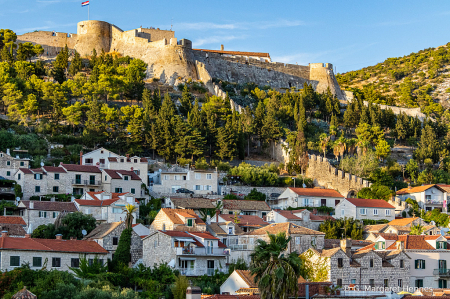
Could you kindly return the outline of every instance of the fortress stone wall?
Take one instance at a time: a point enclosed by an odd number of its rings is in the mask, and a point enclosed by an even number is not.
[[[370,187],[371,183],[354,175],[339,170],[330,164],[326,158],[314,155],[309,155],[309,164],[306,173],[306,177],[313,179],[314,185],[336,190],[344,196],[349,197],[356,195],[358,191],[365,187]]]
[[[141,28],[125,31],[112,24],[102,21],[90,20],[77,23],[77,34],[58,33],[54,36],[49,32],[34,32],[25,34],[18,37],[19,42],[29,41],[43,45],[50,55],[54,55],[67,44],[70,49],[74,49],[84,56],[91,55],[94,48],[99,54],[103,49],[106,53],[113,51],[136,58],[141,59],[148,64],[147,76],[159,78],[161,82],[173,85],[178,81],[187,79],[202,80],[203,75],[199,74],[199,62],[208,72],[210,77],[233,82],[242,83],[253,82],[259,85],[270,85],[276,88],[283,88],[300,87],[306,82],[310,84],[320,92],[326,91],[328,87],[340,100],[345,98],[334,76],[331,64],[311,64],[307,66],[303,66],[272,62],[265,62],[248,57],[240,56],[223,56],[219,54],[192,49],[192,43],[185,39],[178,41],[173,31],[155,29],[151,28]],[[214,85],[208,88],[214,89]]]

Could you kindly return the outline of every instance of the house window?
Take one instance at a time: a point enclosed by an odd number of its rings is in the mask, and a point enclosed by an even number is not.
[[[131,192],[129,193],[135,194],[135,188],[131,188]]]
[[[81,184],[81,175],[80,174],[76,174],[75,179],[75,184]]]
[[[101,159],[99,160],[100,164],[105,164],[105,159]]]
[[[140,170],[133,170],[133,171],[136,175],[140,175]]]
[[[426,195],[426,200],[431,200],[431,195]]]
[[[400,268],[404,268],[404,260],[400,260]]]
[[[385,215],[388,216],[390,216],[390,213],[391,211],[387,209],[385,211]]]
[[[124,176],[124,180],[127,181],[129,180],[129,177],[128,176]]]
[[[345,210],[343,209],[341,209],[341,216],[344,216],[345,214]]]
[[[232,212],[234,211],[232,211],[227,212],[231,215],[235,214]]]
[[[21,180],[21,174],[19,172],[18,176],[18,180]]]
[[[194,190],[198,190],[196,191],[201,190],[201,185],[195,185]]]
[[[342,279],[337,279],[337,286],[342,286]]]
[[[61,258],[52,258],[52,267],[61,267]]]
[[[403,279],[398,279],[398,287],[401,287],[399,288],[403,287],[402,280]]]
[[[195,173],[195,178],[196,180],[200,180],[201,178],[201,173]]]
[[[118,245],[118,237],[113,237],[113,245]]]
[[[37,180],[42,180],[42,174],[37,173],[35,174],[34,175],[34,179]]]
[[[312,237],[311,241],[311,245],[314,246],[316,246],[316,237]]]
[[[53,218],[57,218],[57,217],[59,214],[59,212],[53,212],[52,215],[53,213]]]
[[[59,191],[59,187],[58,186],[54,186],[53,188],[53,192],[56,193],[60,192]]]
[[[21,266],[20,265],[20,256],[10,256],[10,266],[15,267]]]
[[[437,287],[442,288],[447,288],[447,280],[441,279],[439,279],[439,286]]]
[[[206,174],[206,178],[207,180],[211,180],[212,178],[212,174]]]
[[[122,188],[115,188],[115,193],[122,193]]]
[[[59,173],[55,173],[54,176],[54,180],[59,180],[60,178],[60,174]]]
[[[91,158],[86,158],[85,161],[86,164],[92,164],[93,163],[93,159]]]
[[[343,266],[343,258],[338,258],[338,268],[342,268]]]
[[[374,279],[369,279],[369,284],[372,288],[373,287],[375,286],[375,282]]]
[[[22,160],[20,163],[20,166],[24,166],[24,162]]]
[[[71,267],[78,268],[79,268],[79,258],[71,258]]]
[[[373,268],[374,266],[374,260],[372,259],[370,259],[370,267]]]
[[[213,254],[213,241],[207,241],[207,254]]]
[[[164,175],[164,180],[169,180],[169,175]]]
[[[205,185],[204,188],[204,190],[211,191],[212,190],[212,186],[210,185]]]
[[[11,175],[11,172],[9,171],[7,171],[6,175],[9,176]]]
[[[378,215],[378,209],[374,209],[373,211],[373,215]]]
[[[156,240],[154,240],[154,248],[157,248],[158,244],[158,241]]]
[[[105,174],[104,180],[107,181],[107,176]]]
[[[351,284],[356,284],[356,279],[351,279]]]
[[[120,158],[120,162],[123,163],[124,161],[123,157],[121,160]]]
[[[422,288],[423,286],[423,279],[418,279],[416,280],[415,281],[415,287],[418,288]]]
[[[90,185],[95,185],[95,175],[90,175],[89,181]]]
[[[124,211],[120,208],[113,208],[112,211],[113,214],[119,214],[123,212]]]
[[[233,227],[231,226],[229,227],[228,228],[228,234],[233,234]]]
[[[441,241],[437,242],[436,243],[436,249],[447,249],[447,242]]]
[[[384,279],[384,286],[386,289],[389,285],[389,280],[388,279]]]
[[[366,215],[367,213],[367,209],[365,208],[361,208],[360,211],[361,216],[362,215]]]
[[[174,178],[174,180],[180,180],[180,176],[179,175],[175,175]]]
[[[187,226],[192,227],[193,225],[193,219],[187,219]]]
[[[101,154],[105,153],[103,152],[105,151],[101,150]]]
[[[137,163],[137,159],[134,159],[134,163]]]
[[[47,212],[45,211],[39,211],[39,218],[47,218]]]
[[[377,242],[375,244],[375,250],[380,250],[385,249],[385,242],[381,241]]]
[[[35,267],[42,267],[42,257],[33,257],[33,261],[32,266]]]
[[[40,192],[40,186],[35,186],[35,192],[38,193]]]
[[[10,166],[11,164],[11,162],[9,161],[7,161],[7,166]]]
[[[300,237],[295,237],[295,244],[298,245],[300,244]]]
[[[417,259],[416,261],[415,259],[415,269],[425,269],[425,260],[421,259]]]

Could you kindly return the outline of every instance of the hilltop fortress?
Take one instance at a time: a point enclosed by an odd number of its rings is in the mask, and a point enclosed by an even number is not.
[[[259,85],[269,85],[275,88],[301,87],[305,81],[310,84],[319,92],[325,92],[328,88],[340,99],[346,98],[335,78],[332,65],[328,63],[312,63],[307,66],[271,62],[269,53],[264,53],[231,51],[217,50],[193,49],[191,40],[186,39],[176,40],[174,31],[151,28],[141,28],[125,31],[112,24],[102,21],[82,21],[77,24],[77,34],[64,33],[47,31],[39,31],[28,33],[18,36],[17,43],[29,42],[40,44],[44,47],[44,55],[55,56],[66,44],[69,49],[76,50],[84,57],[92,54],[94,48],[99,54],[102,49],[106,52],[117,52],[123,55],[141,59],[148,64],[147,74],[148,78],[157,77],[164,83],[175,85],[177,81],[190,78],[203,81],[212,92],[211,83],[212,78],[240,83],[254,82]]]

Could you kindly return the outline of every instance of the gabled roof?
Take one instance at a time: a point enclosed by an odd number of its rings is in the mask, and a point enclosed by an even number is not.
[[[219,239],[210,234],[211,233],[205,232],[189,232],[189,234],[196,236],[203,239],[212,240],[219,240]]]
[[[323,197],[333,197],[345,198],[338,191],[331,189],[311,188],[294,188],[290,187],[288,188],[297,194],[297,195],[302,196]]]
[[[139,176],[135,173],[133,171],[121,170],[103,169],[111,178],[112,179],[123,179],[122,175],[123,176],[126,175],[126,176],[130,176],[131,180],[141,180]]]
[[[114,198],[116,199],[100,200],[91,200],[75,199],[74,201],[81,206],[95,206],[97,207],[108,206],[114,203],[119,200],[121,199],[119,198]]]
[[[194,218],[195,218],[195,223],[198,225],[205,225],[204,221],[197,216],[193,210],[189,209],[176,209],[164,208],[159,211],[165,213],[170,220],[175,224],[185,224],[182,220],[177,214],[178,213],[186,213]]]
[[[394,219],[388,223],[389,225],[398,226],[405,226],[410,224],[416,220],[420,218],[418,217],[414,217],[412,218]]]
[[[52,211],[57,211],[64,212],[62,211],[71,212],[77,212],[78,210],[74,203],[73,202],[43,201],[33,201],[34,206],[33,210]],[[28,209],[30,209],[30,200],[25,200],[20,202],[22,204]]]
[[[255,277],[256,276],[251,274],[250,270],[235,270],[235,271],[244,281],[250,288],[256,288],[258,287],[254,280]]]
[[[406,194],[417,193],[425,191],[433,187],[435,187],[441,191],[444,192],[446,191],[439,185],[435,184],[428,184],[430,185],[425,185],[421,186],[404,188],[396,192],[397,195],[402,195]]]
[[[287,222],[285,223],[279,223],[271,224],[265,227],[249,232],[245,233],[245,235],[266,235],[267,233],[274,234],[280,233],[283,232],[288,236],[292,234],[311,235],[325,235],[325,233],[317,231],[300,226],[296,225],[292,223]]]
[[[173,238],[173,237],[190,238],[194,240],[194,244],[198,247],[204,247],[204,245],[191,235],[185,232],[179,231],[163,231],[159,230],[159,232],[164,234]]]
[[[45,166],[41,167],[43,168],[45,172],[58,173],[66,173],[66,171],[61,167]]]
[[[0,216],[0,224],[13,224],[26,225],[26,223],[22,217],[20,216]]]
[[[288,210],[284,210],[276,209],[274,211],[284,217],[289,220],[301,220],[303,219],[293,214],[293,211]],[[305,209],[301,209],[303,210],[296,210],[295,212],[299,213]]]
[[[388,226],[389,225],[385,223],[385,224],[370,225],[366,225],[364,228],[364,231],[367,232],[383,232]]]
[[[37,296],[29,291],[29,289],[28,291],[25,285],[22,290],[19,291],[10,298],[15,299],[37,299]]]
[[[105,191],[99,191],[95,192],[87,192],[88,195],[94,200],[99,200],[101,199],[96,196],[99,194],[101,194]]]
[[[202,198],[184,198],[170,197],[170,199],[174,205],[175,208],[194,209],[200,209],[204,208],[209,209],[215,208],[215,207],[210,199]]]
[[[251,210],[264,211],[268,211],[272,210],[270,208],[265,201],[247,200],[223,200],[223,208],[229,210]]]
[[[101,171],[98,167],[94,166],[83,165],[71,164],[60,164],[61,168],[62,166],[66,171],[79,172],[102,173],[101,172]]]
[[[0,237],[0,249],[7,250],[18,250],[41,251],[63,252],[86,253],[90,253],[107,254],[108,252],[98,244],[94,241],[78,240],[68,240],[48,239],[26,238],[4,237]]]
[[[25,236],[26,232],[23,226],[19,224],[0,224],[0,231],[6,231],[8,232],[8,236]]]
[[[381,208],[385,208],[394,209],[396,208],[384,200],[378,199],[368,199],[350,198],[346,198],[347,202],[348,201],[357,207],[362,207]]]
[[[261,218],[255,215],[239,215],[221,214],[220,217],[226,221],[230,221],[235,223],[239,226],[254,227],[263,227],[269,225],[269,223],[265,221]],[[236,221],[235,217],[237,217],[238,223],[236,223]]]
[[[425,240],[429,239],[436,239],[440,237],[438,236],[437,236],[415,235],[399,235],[396,241],[404,242],[404,247],[405,249],[416,250],[434,250],[436,249]],[[393,250],[397,249],[396,243],[392,243],[387,249],[388,250]]]
[[[33,169],[25,168],[19,168],[19,170],[23,172],[25,174],[43,173],[45,172],[40,168]]]
[[[331,216],[327,215],[317,215],[311,214],[310,216],[310,220],[313,221],[323,221],[321,222],[328,220],[335,220],[335,218]]]
[[[118,221],[120,222],[107,223],[103,223],[99,225],[87,235],[83,238],[86,239],[90,239],[88,238],[96,239],[100,239],[106,236],[123,223],[123,221]]]
[[[324,239],[324,249],[340,248],[340,241],[342,240],[336,239]],[[364,240],[351,240],[352,243],[351,244],[352,247],[364,247],[373,244],[373,242]]]

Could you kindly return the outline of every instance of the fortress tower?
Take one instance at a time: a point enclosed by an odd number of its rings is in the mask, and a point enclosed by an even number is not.
[[[97,53],[101,53],[102,49],[106,52],[110,52],[112,29],[112,25],[103,21],[99,21],[92,20],[88,21],[82,21],[77,24],[77,42],[76,40],[75,50],[80,53],[81,56],[91,55],[94,48]]]

